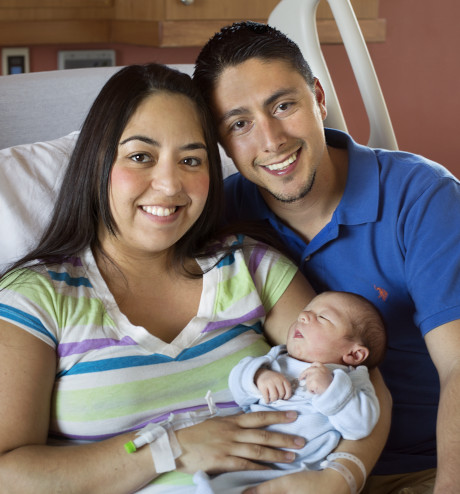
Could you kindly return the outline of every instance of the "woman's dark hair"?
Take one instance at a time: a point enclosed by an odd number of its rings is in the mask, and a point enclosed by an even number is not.
[[[252,58],[256,58],[265,61],[281,60],[291,65],[304,79],[312,90],[314,89],[314,76],[298,45],[277,29],[268,25],[249,21],[232,24],[223,28],[210,39],[202,49],[196,61],[193,77],[208,104],[210,104],[213,91],[219,77],[226,68],[238,65]]]
[[[183,269],[186,258],[197,256],[215,231],[221,219],[223,206],[223,182],[220,158],[215,130],[210,113],[194,83],[188,75],[159,64],[127,66],[112,76],[104,86],[95,100],[86,118],[68,165],[49,225],[36,247],[12,266],[8,271],[33,262],[45,263],[75,255],[88,246],[94,249],[100,248],[98,240],[98,229],[101,224],[113,235],[117,235],[117,228],[109,206],[109,195],[111,171],[116,158],[118,145],[122,134],[129,120],[141,103],[150,95],[162,91],[184,95],[194,103],[201,122],[209,161],[210,186],[206,203],[198,220],[176,244],[171,261],[173,266]]]

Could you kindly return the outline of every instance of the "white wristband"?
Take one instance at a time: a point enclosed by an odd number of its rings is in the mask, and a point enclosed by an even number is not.
[[[367,474],[366,469],[362,461],[354,455],[349,453],[343,452],[336,452],[338,453],[333,453],[327,456],[326,460],[321,463],[321,468],[330,468],[335,470],[342,474],[349,485],[351,494],[355,494],[361,492],[364,487],[367,478]],[[357,491],[356,481],[348,468],[341,464],[332,460],[339,459],[339,458],[346,459],[353,462],[358,466],[361,471],[363,478],[362,487]]]
[[[367,479],[367,474],[366,469],[363,463],[359,458],[352,454],[345,452],[339,452],[328,455],[327,460],[333,461],[335,459],[340,459],[338,458],[346,459],[354,463],[358,466],[361,471],[363,478],[362,487],[358,491],[359,493],[363,489]]]
[[[355,479],[349,469],[340,463],[332,461],[324,460],[320,465],[323,470],[329,468],[334,470],[340,473],[344,477],[348,484],[350,489],[350,494],[357,494],[357,488]]]

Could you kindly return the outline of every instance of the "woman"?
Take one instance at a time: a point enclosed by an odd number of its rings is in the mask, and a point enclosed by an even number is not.
[[[226,384],[230,370],[243,356],[265,354],[268,348],[261,331],[261,324],[274,341],[285,338],[276,331],[296,315],[314,293],[290,262],[260,244],[237,236],[221,241],[214,236],[221,216],[222,181],[218,151],[209,113],[187,75],[153,64],[124,68],[110,79],[90,109],[71,159],[49,227],[35,250],[14,265],[0,280],[0,480],[9,493],[45,492],[126,493],[146,489],[150,492],[178,492],[198,469],[208,473],[263,468],[259,462],[292,462],[293,455],[278,448],[301,448],[303,439],[262,431],[263,426],[295,420],[295,415],[276,412],[227,416],[237,411]],[[165,468],[158,441],[129,455],[123,447],[136,439],[136,431],[151,423],[162,423],[171,415],[203,409],[208,389],[222,415],[175,431],[163,445],[166,456],[174,456]]]

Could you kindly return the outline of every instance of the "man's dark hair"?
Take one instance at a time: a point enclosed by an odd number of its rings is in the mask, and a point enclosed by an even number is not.
[[[310,67],[304,58],[298,46],[284,34],[275,28],[267,25],[250,21],[236,23],[224,27],[210,39],[202,49],[196,61],[193,77],[208,104],[210,104],[213,91],[221,73],[228,67],[239,65],[249,59],[256,58],[264,61],[281,60],[288,64],[303,77],[313,91],[315,79]]]

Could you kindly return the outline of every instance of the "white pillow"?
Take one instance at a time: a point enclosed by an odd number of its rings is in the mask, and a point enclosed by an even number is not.
[[[55,199],[61,183],[66,166],[78,136],[78,132],[74,132],[66,136],[52,141],[21,145],[0,150],[0,272],[8,265],[21,257],[36,244],[49,220]]]
[[[20,258],[36,244],[49,220],[65,170],[79,133],[77,131],[53,141],[21,145],[0,150],[0,273],[9,264]],[[232,162],[220,148],[223,165],[223,172],[225,177],[237,171]]]

